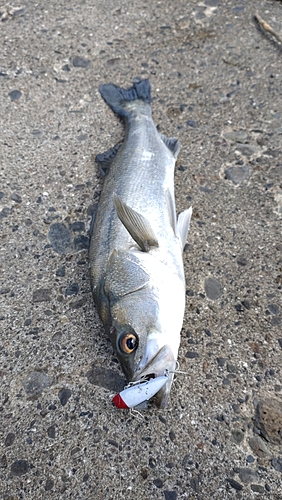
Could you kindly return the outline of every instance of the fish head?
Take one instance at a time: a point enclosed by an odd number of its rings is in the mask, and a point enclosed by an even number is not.
[[[167,376],[167,382],[160,390],[155,397],[156,404],[159,408],[163,408],[167,405],[173,380],[176,363],[178,347],[176,353],[174,347],[168,344],[160,343],[161,335],[145,335],[143,331],[138,333],[130,324],[119,325],[112,329],[112,340],[118,358],[128,381],[135,381],[154,378],[165,375]]]
[[[136,381],[146,378],[155,378],[165,375],[169,376],[167,382],[157,394],[157,403],[162,409],[167,404],[177,360],[185,303],[185,291],[182,281],[173,273],[169,273],[168,266],[158,264],[157,259],[153,259],[144,252],[140,252],[128,255],[118,251],[114,254],[111,261],[112,273],[108,272],[105,286],[105,290],[109,298],[111,317],[111,337],[113,345],[128,381]],[[174,290],[172,295],[170,289]],[[168,288],[167,283],[171,284]]]

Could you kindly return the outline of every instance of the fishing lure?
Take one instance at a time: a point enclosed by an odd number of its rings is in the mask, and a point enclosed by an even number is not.
[[[161,376],[147,380],[146,379],[133,382],[126,386],[124,390],[117,394],[113,397],[112,401],[117,408],[125,409],[129,409],[134,407],[150,399],[165,385],[168,380],[168,373],[167,375]]]

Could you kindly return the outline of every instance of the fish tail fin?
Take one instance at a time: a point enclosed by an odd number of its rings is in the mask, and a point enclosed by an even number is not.
[[[149,104],[151,103],[151,89],[150,85],[149,80],[145,79],[133,83],[133,86],[128,89],[124,89],[113,84],[106,84],[100,85],[99,90],[102,97],[114,112],[123,117],[128,116],[128,111],[126,108],[125,103],[131,101],[137,100],[141,100]]]

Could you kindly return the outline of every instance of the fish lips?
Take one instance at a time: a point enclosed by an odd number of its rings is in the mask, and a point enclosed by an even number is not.
[[[157,354],[144,365],[146,366],[142,366],[142,359],[139,365],[140,367],[134,374],[132,380],[137,381],[141,379],[141,378],[152,377],[156,378],[163,375],[167,375],[167,382],[157,394],[156,394],[155,398],[156,403],[159,408],[164,408],[167,404],[168,401],[176,365],[176,361],[172,350],[169,345],[165,345],[156,353]]]

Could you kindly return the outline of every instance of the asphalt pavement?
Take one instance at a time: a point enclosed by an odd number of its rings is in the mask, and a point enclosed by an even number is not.
[[[256,12],[281,36],[282,30],[282,4],[279,0],[130,1],[96,0],[39,2],[32,0],[0,6],[0,85],[1,175],[0,198],[1,275],[0,422],[0,500],[79,499],[176,500],[282,499],[282,118],[282,44],[253,18]],[[175,170],[176,204],[179,212],[193,205],[193,218],[184,256],[186,280],[186,307],[179,358],[179,369],[186,373],[177,375],[167,409],[159,410],[152,404],[139,414],[114,408],[110,397],[124,387],[124,376],[94,308],[90,287],[88,260],[89,229],[103,183],[95,157],[123,139],[123,126],[99,96],[98,86],[109,81],[128,88],[135,77],[151,79],[153,117],[162,134],[178,138],[182,146]]]

